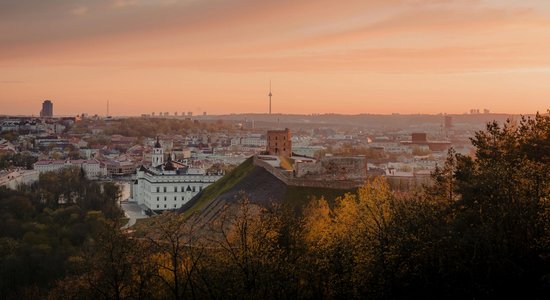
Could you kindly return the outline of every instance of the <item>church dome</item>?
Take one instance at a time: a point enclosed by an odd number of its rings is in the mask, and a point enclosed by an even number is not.
[[[172,160],[171,155],[168,155],[168,157],[167,161],[164,165],[164,170],[171,171],[173,171],[177,169],[177,168],[173,161]]]

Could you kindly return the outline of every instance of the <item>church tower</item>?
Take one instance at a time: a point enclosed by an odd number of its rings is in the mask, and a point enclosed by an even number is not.
[[[159,139],[157,136],[157,140],[154,146],[152,157],[152,166],[155,167],[156,167],[164,163],[164,155],[163,150],[160,144]]]

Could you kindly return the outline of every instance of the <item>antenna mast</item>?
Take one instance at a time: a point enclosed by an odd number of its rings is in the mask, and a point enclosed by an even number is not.
[[[271,82],[271,81],[270,79],[269,96],[268,94],[269,98],[269,112],[270,116],[272,112],[271,106],[272,107],[271,105],[272,101],[271,103],[272,97]]]

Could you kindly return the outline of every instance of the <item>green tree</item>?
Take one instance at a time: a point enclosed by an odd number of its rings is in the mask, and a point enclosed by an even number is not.
[[[458,199],[455,203],[453,219],[449,229],[454,233],[451,237],[455,249],[453,258],[456,262],[455,273],[460,279],[457,283],[469,291],[468,297],[486,297],[490,295],[509,295],[515,290],[523,293],[536,290],[536,283],[542,275],[548,273],[548,261],[543,259],[548,251],[547,245],[541,248],[538,241],[546,240],[547,231],[544,229],[550,221],[546,213],[548,206],[550,180],[548,176],[550,172],[548,147],[550,134],[550,116],[537,114],[533,119],[523,118],[519,123],[509,120],[501,126],[495,122],[488,124],[486,130],[477,132],[471,143],[476,147],[475,158],[458,155],[449,159],[445,167],[449,170],[454,170],[454,180],[448,175],[445,180],[436,181],[436,186],[449,192],[448,183],[453,181]]]

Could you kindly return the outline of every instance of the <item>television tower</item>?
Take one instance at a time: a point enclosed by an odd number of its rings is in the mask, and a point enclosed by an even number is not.
[[[270,81],[270,85],[269,92],[268,97],[269,95],[269,114],[271,115],[272,110],[271,109],[271,101],[272,97],[271,84],[271,79]]]

